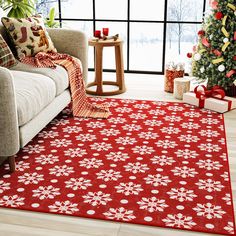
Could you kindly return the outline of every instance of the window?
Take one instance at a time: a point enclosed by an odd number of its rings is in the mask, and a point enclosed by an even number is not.
[[[55,7],[58,14],[58,19],[62,27],[79,29],[87,33],[88,37],[91,37],[95,29],[101,29],[108,26],[111,34],[119,33],[124,42],[124,60],[126,72],[151,73],[164,74],[165,64],[169,61],[183,62],[187,61],[186,53],[192,51],[192,47],[197,41],[197,31],[200,29],[204,10],[208,8],[208,1],[204,0],[123,0],[117,1],[113,0],[38,0],[37,5],[37,11],[41,13],[46,17],[51,7]],[[115,69],[115,65],[113,53],[113,48],[105,48],[104,53],[104,68],[109,71]],[[92,47],[89,47],[89,68],[94,70],[94,51]]]
[[[163,23],[133,23],[133,21],[130,25],[130,70],[141,71],[162,71],[162,63],[163,41]]]
[[[61,0],[61,18],[78,19],[92,19],[93,17],[93,1],[91,0],[65,0],[63,1]]]
[[[95,0],[95,13],[96,19],[103,19],[122,20],[127,20],[127,0],[117,0],[119,1],[111,0]]]
[[[158,21],[164,21],[164,16],[165,0],[148,0],[142,1],[138,0],[130,0],[130,19],[135,21],[136,20],[146,20],[151,21],[149,20]]]

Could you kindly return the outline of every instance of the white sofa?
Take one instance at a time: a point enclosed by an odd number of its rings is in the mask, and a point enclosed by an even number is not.
[[[0,67],[0,164],[4,159],[8,158],[11,172],[15,170],[15,154],[23,147],[61,111],[70,103],[71,99],[69,88],[69,84],[67,72],[63,67],[59,66],[55,69],[45,68],[37,68],[20,63],[10,69]],[[86,82],[88,69],[87,60],[88,41],[85,34],[81,31],[64,29],[48,29],[51,38],[59,53],[67,53],[81,60],[83,71],[83,77]],[[8,43],[7,38],[4,28],[0,25],[0,32]]]

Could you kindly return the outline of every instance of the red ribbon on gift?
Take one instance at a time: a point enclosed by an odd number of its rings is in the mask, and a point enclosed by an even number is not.
[[[204,108],[205,104],[205,100],[208,98],[212,98],[220,100],[225,101],[228,103],[228,110],[231,110],[232,102],[232,101],[225,99],[225,91],[219,86],[214,86],[211,90],[207,90],[206,86],[202,85],[198,85],[200,86],[195,87],[194,92],[196,94],[196,98],[200,99],[199,100],[199,106],[200,108]]]

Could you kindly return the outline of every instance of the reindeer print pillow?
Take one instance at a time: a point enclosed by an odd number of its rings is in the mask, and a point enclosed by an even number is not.
[[[49,35],[48,34],[44,25],[43,18],[40,16],[34,16],[29,18],[23,18],[19,19],[4,17],[1,19],[3,24],[7,30],[16,48],[18,58],[20,59],[26,56],[33,56],[39,52],[51,52],[49,51],[57,52]]]

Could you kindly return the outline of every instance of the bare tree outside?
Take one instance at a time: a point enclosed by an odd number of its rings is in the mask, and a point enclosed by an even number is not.
[[[49,13],[51,7],[55,7],[57,10],[58,4],[58,0],[37,0],[36,5],[36,11],[44,16],[47,16]],[[61,2],[68,2],[68,0],[61,0]]]
[[[185,20],[188,18],[189,12],[189,1],[187,0],[170,0],[168,6],[168,12],[169,20],[171,20],[181,22]],[[181,53],[181,41],[184,31],[184,24],[180,23],[176,23],[178,24],[175,24],[175,27],[171,27],[171,32],[172,32],[177,36],[178,44],[178,51],[180,55]],[[172,37],[169,37],[169,39],[170,41]]]

